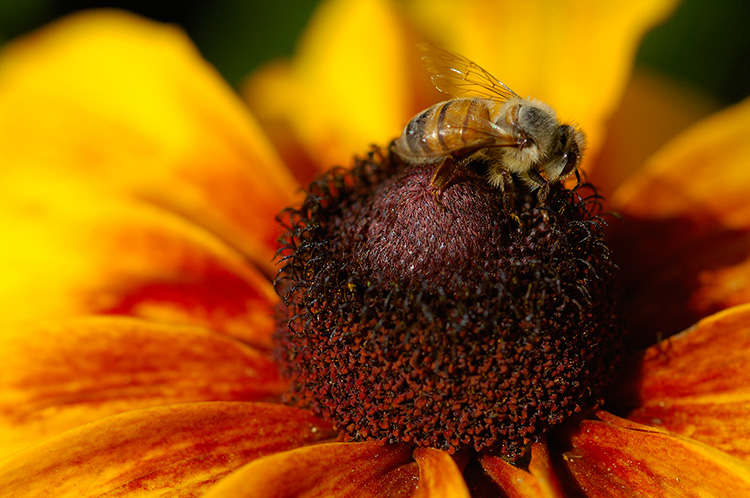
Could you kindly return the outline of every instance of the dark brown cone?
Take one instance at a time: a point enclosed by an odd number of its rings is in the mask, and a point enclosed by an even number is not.
[[[609,381],[620,355],[621,335],[615,312],[612,283],[614,268],[603,240],[602,221],[589,211],[598,207],[593,190],[583,187],[570,191],[554,184],[544,206],[521,186],[507,200],[481,176],[467,171],[447,188],[436,205],[430,185],[431,168],[404,167],[396,158],[376,150],[348,171],[334,169],[312,185],[302,207],[285,211],[286,232],[282,238],[281,265],[277,287],[286,304],[280,309],[277,356],[293,387],[290,399],[336,423],[350,439],[406,442],[453,451],[464,448],[499,451],[513,461],[521,456],[526,445],[572,414],[598,403],[601,389]],[[505,212],[510,204],[521,223]]]

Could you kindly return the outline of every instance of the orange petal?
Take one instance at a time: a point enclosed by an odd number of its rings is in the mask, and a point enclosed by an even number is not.
[[[452,457],[443,451],[432,448],[417,448],[414,452],[414,458],[419,465],[419,482],[413,498],[469,498],[470,494],[461,472]]]
[[[408,497],[412,495],[416,482],[416,466],[411,460],[411,448],[404,445],[385,446],[376,442],[359,443],[331,443],[311,446],[273,455],[253,462],[216,485],[204,498],[230,497],[237,498],[261,497],[288,498],[321,496],[330,497]]]
[[[607,120],[620,99],[628,79],[638,43],[646,30],[667,16],[677,3],[673,0],[652,0],[592,2],[585,0],[553,2],[543,0],[525,1],[522,8],[513,2],[492,0],[441,0],[413,0],[408,3],[412,17],[430,38],[469,57],[522,96],[529,96],[545,101],[557,110],[562,119],[579,123],[588,135],[590,156],[596,151],[603,138]]]
[[[66,19],[12,44],[0,56],[0,161],[3,187],[12,189],[16,182],[47,181],[76,178],[113,194],[146,198],[211,230],[261,263],[268,266],[278,230],[273,216],[293,199],[296,184],[267,144],[267,140],[235,94],[202,59],[185,35],[174,27],[153,23],[121,11],[92,11]]]
[[[3,263],[3,277],[0,281],[1,323],[95,313],[109,313],[133,315],[165,322],[203,325],[267,347],[274,324],[269,311],[277,299],[269,282],[239,254],[229,249],[212,235],[178,217],[142,202],[111,199],[105,195],[95,195],[86,189],[74,189],[70,182],[53,184],[34,182],[27,190],[12,191],[0,197],[0,225],[5,233],[12,234],[12,243],[0,244],[0,259]]]
[[[630,420],[675,432],[692,438],[750,462],[750,339],[750,304],[729,309],[700,321],[695,327],[650,348],[646,351],[640,370],[632,382],[633,392],[625,397],[635,396],[639,401],[638,407],[627,416]],[[616,390],[613,396],[617,401],[618,395]]]
[[[166,326],[123,317],[89,317],[51,323],[8,328],[0,336],[0,445],[0,457],[61,432],[110,415],[140,408],[198,401],[245,401],[271,399],[281,394],[287,385],[279,377],[276,367],[267,357],[229,337],[192,327]]]
[[[499,457],[491,455],[483,455],[479,457],[480,464],[509,498],[561,498],[565,496],[553,471],[548,449],[546,443],[536,443],[532,444],[531,459],[527,471],[514,466]]]
[[[622,98],[607,125],[607,132],[603,145],[587,178],[606,198],[610,197],[615,188],[632,175],[637,174],[648,158],[677,134],[718,109],[718,105],[705,96],[663,76],[638,67],[629,82]]]
[[[213,402],[185,404],[133,411],[110,417],[68,432],[0,461],[0,481],[5,495],[30,497],[54,495],[58,497],[79,496],[120,496],[130,494],[197,496],[201,491],[242,465],[257,458],[330,438],[332,433],[326,424],[306,412],[280,405],[234,402]]]
[[[610,498],[639,496],[660,497],[710,496],[718,497],[750,496],[750,466],[719,451],[684,437],[621,420],[603,413],[606,421],[583,420],[580,431],[572,437],[572,449],[563,455],[568,469],[585,496]]]
[[[750,189],[750,139],[750,98],[703,121],[679,136],[658,153],[646,167],[618,190],[613,198],[613,208],[625,217],[625,222],[612,224],[618,231],[612,244],[621,263],[626,281],[627,312],[633,329],[671,334],[687,327],[699,319],[719,310],[750,301],[750,201],[747,194]]]
[[[349,166],[353,154],[365,154],[372,143],[385,145],[399,134],[411,116],[419,110],[414,100],[421,92],[415,92],[413,78],[414,69],[418,66],[416,39],[411,38],[405,27],[401,12],[393,2],[384,0],[366,0],[354,2],[343,0],[329,0],[321,3],[300,43],[298,52],[291,63],[274,63],[256,73],[247,83],[245,93],[252,110],[271,131],[274,141],[288,158],[296,163],[304,156],[318,171],[337,165]],[[309,167],[299,175],[309,180]],[[420,74],[423,84],[427,85],[427,76]]]
[[[679,136],[655,155],[639,175],[620,187],[613,198],[613,202],[619,210],[629,215],[645,218],[672,218],[686,215],[707,222],[706,217],[710,216],[712,222],[728,227],[743,228],[750,226],[750,206],[746,194],[750,186],[750,175],[747,170],[747,162],[750,157],[750,143],[747,139],[750,128],[750,102],[749,98],[702,121]]]

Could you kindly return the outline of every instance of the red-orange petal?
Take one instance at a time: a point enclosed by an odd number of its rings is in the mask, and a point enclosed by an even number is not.
[[[453,458],[445,452],[434,448],[417,448],[414,452],[414,458],[419,466],[419,482],[413,498],[469,498],[470,494],[461,472]]]
[[[239,337],[251,343],[268,347],[274,324],[270,311],[277,299],[269,281],[241,256],[209,233],[177,216],[140,201],[115,199],[67,184],[37,182],[27,190],[9,191],[0,197],[0,226],[10,241],[0,245],[0,258],[3,268],[3,277],[0,281],[1,323],[102,313],[131,315],[164,322],[199,325]]]
[[[396,498],[411,496],[417,483],[417,468],[411,459],[412,449],[405,445],[385,445],[375,442],[359,443],[329,443],[306,447],[278,454],[254,461],[220,482],[206,494],[204,498],[251,498],[349,497],[374,498],[386,496]]]
[[[93,11],[69,17],[7,46],[0,57],[0,181],[6,189],[31,179],[53,183],[60,179],[75,179],[115,195],[144,198],[175,212],[216,233],[262,265],[269,265],[278,230],[273,216],[294,199],[297,186],[238,97],[200,55],[185,35],[174,26],[154,23],[120,11]]]
[[[700,122],[667,145],[631,180],[619,188],[612,200],[613,208],[626,219],[623,223],[613,221],[612,226],[617,232],[612,244],[621,263],[626,283],[626,311],[633,330],[644,331],[654,336],[658,333],[672,334],[689,326],[702,317],[734,305],[750,302],[750,174],[747,166],[750,158],[750,98]]]
[[[540,442],[532,444],[531,459],[527,470],[521,469],[496,456],[490,455],[483,455],[478,458],[482,467],[500,487],[509,498],[560,498],[564,497],[561,486],[553,470],[546,443]]]
[[[269,358],[229,337],[198,328],[161,325],[125,317],[87,317],[76,319],[7,328],[0,336],[0,423],[0,457],[65,431],[110,415],[135,409],[198,401],[257,401],[275,399],[287,387]]]
[[[572,437],[572,449],[563,455],[567,468],[580,487],[585,496],[595,498],[629,498],[637,496],[681,498],[687,496],[731,497],[750,496],[750,466],[737,459],[710,447],[681,436],[630,422],[602,413],[606,421],[585,420],[581,424],[579,432]]]
[[[185,404],[133,411],[110,417],[65,433],[0,461],[0,480],[4,496],[35,496],[78,497],[140,495],[198,496],[200,492],[244,464],[261,457],[330,438],[333,434],[325,423],[306,412],[281,405],[235,402],[210,402]]]
[[[700,321],[696,326],[647,350],[639,371],[631,383],[632,394],[627,394],[628,399],[635,395],[639,402],[638,408],[628,414],[628,419],[688,436],[746,461],[750,462],[750,361],[750,304],[729,309]],[[612,396],[617,397],[617,390]]]

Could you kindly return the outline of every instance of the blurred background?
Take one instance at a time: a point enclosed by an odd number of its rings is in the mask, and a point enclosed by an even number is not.
[[[256,0],[228,0],[167,2],[126,0],[113,1],[81,0],[0,0],[0,43],[32,30],[56,18],[78,10],[99,7],[114,7],[126,9],[157,20],[181,25],[210,62],[235,86],[261,63],[275,57],[292,55],[298,37],[319,2],[315,0],[278,0],[271,2]],[[750,0],[684,0],[672,18],[647,35],[638,53],[637,64],[678,80],[690,88],[704,94],[719,105],[732,103],[750,95]]]

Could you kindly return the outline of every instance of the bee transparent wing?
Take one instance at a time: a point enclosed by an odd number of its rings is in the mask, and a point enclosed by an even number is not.
[[[477,142],[479,141],[487,143],[482,147],[519,147],[525,143],[526,140],[514,133],[509,129],[499,126],[487,119],[472,115],[469,115],[461,127],[464,131],[464,134],[473,136]]]
[[[422,59],[426,68],[431,74],[431,81],[438,90],[455,97],[479,97],[502,101],[518,95],[480,66],[459,54],[433,44],[420,44],[419,48],[423,51]]]
[[[472,153],[484,148],[503,147],[521,147],[526,143],[526,139],[520,136],[510,128],[501,126],[491,121],[488,112],[473,112],[463,113],[455,119],[446,116],[445,123],[460,123],[453,126],[446,124],[439,132],[459,137],[452,147],[452,153],[455,157]],[[450,143],[450,139],[446,136],[441,137],[442,143]],[[454,127],[460,131],[455,133]]]

